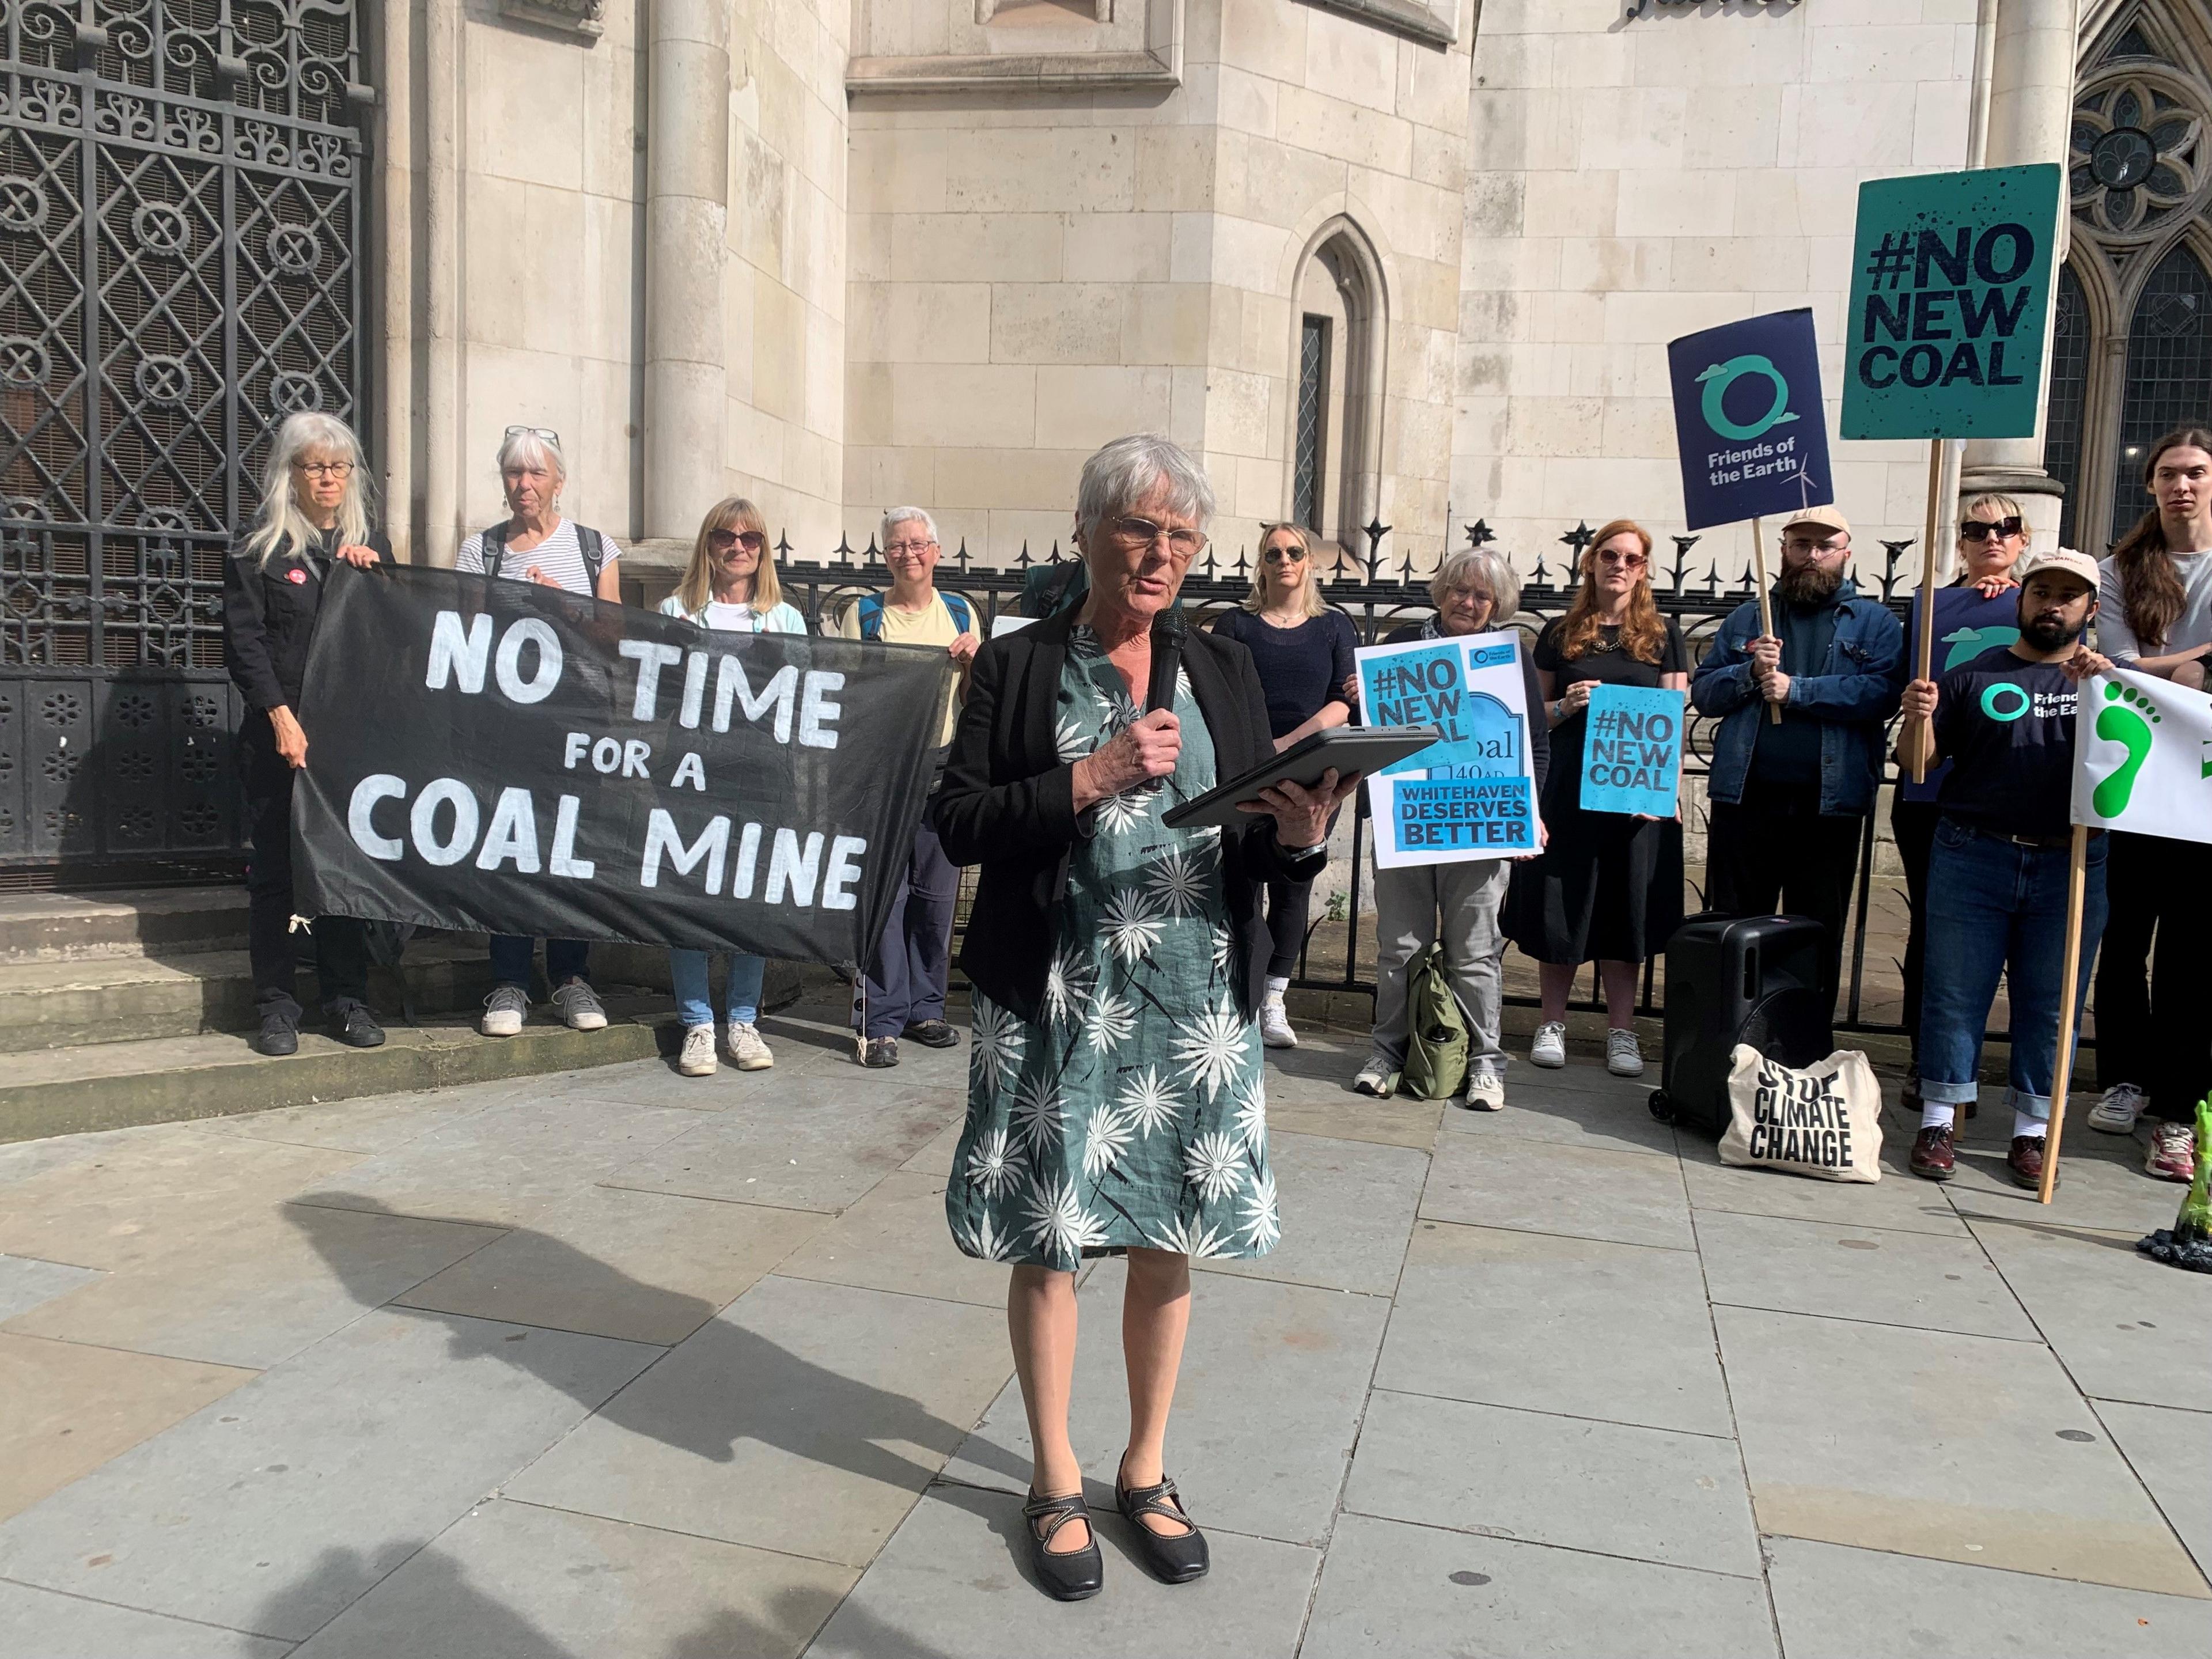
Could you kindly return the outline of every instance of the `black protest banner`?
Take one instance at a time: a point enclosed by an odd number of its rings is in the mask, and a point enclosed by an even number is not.
[[[943,651],[798,635],[722,632],[532,584],[420,568],[365,573],[338,567],[322,606],[299,712],[310,746],[293,799],[302,908],[476,931],[720,949],[848,967],[870,963],[929,787],[929,758],[955,672]]]

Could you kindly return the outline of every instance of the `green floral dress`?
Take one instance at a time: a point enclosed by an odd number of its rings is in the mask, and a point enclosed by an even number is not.
[[[969,1111],[945,1202],[957,1244],[969,1256],[1073,1270],[1084,1256],[1144,1246],[1200,1257],[1259,1256],[1279,1238],[1276,1190],[1267,1159],[1261,1048],[1255,1024],[1238,1012],[1234,988],[1243,969],[1224,902],[1218,830],[1169,830],[1160,815],[1214,786],[1217,765],[1210,735],[1184,676],[1176,695],[1183,743],[1173,776],[1098,803],[1072,854],[1040,1021],[1029,1023],[978,993],[974,999]],[[1066,763],[1090,754],[1139,716],[1124,683],[1087,627],[1072,634],[1056,704],[1057,749]]]

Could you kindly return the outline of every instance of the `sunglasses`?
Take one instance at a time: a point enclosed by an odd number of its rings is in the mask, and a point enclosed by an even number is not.
[[[1598,562],[1609,566],[1617,566],[1626,570],[1644,569],[1648,562],[1645,556],[1637,553],[1629,553],[1610,549],[1602,549],[1595,555]]]
[[[556,431],[550,428],[520,424],[506,427],[502,438],[511,439],[520,435],[533,435],[558,450],[561,447],[560,437]]]
[[[1967,541],[1978,542],[1992,537],[2014,538],[2023,534],[2023,520],[2018,516],[2008,516],[1993,522],[1972,520],[1963,521],[1960,527],[1960,538]]]
[[[1305,562],[1306,555],[1302,547],[1286,547],[1278,546],[1267,549],[1263,556],[1267,562],[1289,564]]]
[[[741,545],[749,551],[758,555],[766,546],[764,533],[756,531],[736,532],[726,529],[718,529],[708,532],[708,544],[713,551],[725,554],[734,547]]]

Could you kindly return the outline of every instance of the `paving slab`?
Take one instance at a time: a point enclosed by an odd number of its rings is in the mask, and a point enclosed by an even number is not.
[[[0,1332],[0,1518],[19,1513],[253,1379],[252,1370],[129,1353]]]
[[[661,1351],[598,1338],[426,1314],[380,1310],[160,1436],[126,1452],[0,1527],[0,1577],[295,1641],[307,1637],[607,1398]],[[328,1551],[353,1552],[356,1570],[344,1573],[313,1571]],[[294,1586],[281,1628],[261,1623],[277,1589]]]
[[[822,1226],[824,1218],[807,1212],[602,1188],[586,1188],[543,1214],[538,1226],[508,1230],[477,1251],[396,1298],[403,1305],[671,1346],[687,1337],[769,1272]],[[318,1233],[337,1212],[325,1210],[313,1225]]]
[[[2206,1659],[2212,1655],[2212,1631],[2203,1601],[1790,1538],[1771,1538],[1765,1543],[1775,1609],[1788,1659],[1866,1659],[1869,1655],[1911,1655],[1916,1659],[1991,1659],[1991,1656],[2066,1656],[2066,1659]]]
[[[764,1097],[757,1108],[696,1121],[680,1135],[629,1160],[604,1177],[612,1186],[822,1211],[841,1211],[922,1148],[965,1111],[964,1097],[943,1088],[918,1088],[856,1068],[849,1077],[801,1075]]]
[[[821,1051],[789,1042],[770,1041],[775,1064],[756,1073],[738,1072],[718,1045],[719,1069],[704,1078],[684,1077],[676,1067],[676,1054],[659,1054],[558,1079],[554,1091],[564,1097],[598,1099],[623,1104],[663,1106],[710,1115],[752,1109],[803,1075],[818,1071],[831,1062]]]
[[[1329,1551],[1299,1659],[1407,1659],[1407,1656],[1451,1656],[1451,1659],[1589,1659],[1593,1653],[1632,1651],[1640,1659],[1750,1659],[1778,1654],[1765,1587],[1759,1581],[1346,1514]]]
[[[1734,1443],[1718,1438],[1378,1390],[1372,1395],[1344,1500],[1346,1510],[1384,1518],[1757,1578],[1762,1567],[1741,1459]]]
[[[758,1283],[508,1486],[507,1495],[532,1503],[860,1567],[869,1561],[1012,1372],[1002,1314],[994,1310],[773,1275]]]
[[[12,1652],[31,1659],[283,1659],[294,1650],[289,1643],[0,1581],[0,1630],[6,1631]]]
[[[1207,1577],[1189,1585],[1161,1585],[1131,1555],[1120,1519],[1109,1513],[1098,1521],[1107,1582],[1099,1595],[1077,1605],[1054,1602],[1030,1580],[1018,1497],[940,1481],[927,1492],[807,1652],[810,1659],[1036,1659],[1040,1655],[1082,1654],[1087,1659],[1293,1659],[1319,1560],[1318,1551],[1212,1528],[1207,1532],[1212,1566]]]
[[[1381,1101],[1341,1090],[1341,1098],[1303,1099],[1293,1094],[1286,1099],[1272,1076],[1268,1080],[1267,1115],[1271,1129],[1370,1144],[1405,1147],[1425,1152],[1432,1145],[1446,1103],[1440,1101],[1421,1101],[1401,1097]]]
[[[264,1111],[196,1121],[190,1126],[195,1132],[372,1154],[391,1152],[428,1131],[488,1109],[545,1092],[544,1079],[524,1078],[356,1099],[313,1102]]]
[[[2212,1424],[2202,1414],[2155,1407],[2108,1401],[2092,1401],[2094,1410],[2203,1571],[2212,1577]]]
[[[2035,1341],[2037,1330],[1975,1239],[1721,1212],[1700,1212],[1695,1222],[1711,1302]]]
[[[2205,1363],[2212,1338],[2212,1276],[2181,1272],[2139,1254],[2132,1231],[2101,1231],[2033,1217],[1972,1220],[1973,1231],[2015,1294],[2083,1391],[2096,1397],[2212,1411],[2212,1366]]]
[[[2062,1140],[2059,1181],[2052,1205],[2042,1206],[2036,1192],[2015,1186],[2004,1163],[2004,1144],[1971,1139],[1960,1151],[1954,1179],[1944,1188],[1956,1210],[1967,1216],[2053,1223],[2060,1225],[2142,1232],[2171,1225],[2186,1188],[2145,1176],[2139,1144],[2100,1134],[2073,1120]],[[1990,1134],[1976,1125],[1974,1134]]]
[[[302,1199],[325,1206],[343,1206],[504,1226],[529,1225],[630,1164],[638,1157],[712,1121],[696,1112],[558,1095],[531,1096],[498,1106],[420,1135],[392,1152],[357,1161],[341,1179],[325,1182]]]
[[[857,1571],[800,1558],[496,1499],[471,1512],[297,1650],[298,1659],[397,1659],[397,1656],[439,1653],[482,1659],[596,1659],[613,1656],[721,1656],[730,1659],[796,1659],[858,1577]]]
[[[1686,1250],[1695,1247],[1680,1167],[1673,1159],[1588,1146],[1483,1134],[1440,1133],[1420,1212],[1424,1219],[1535,1231]]]
[[[1204,1273],[1194,1274],[1191,1317],[1167,1447],[1167,1467],[1200,1522],[1293,1543],[1318,1542],[1327,1537],[1362,1412],[1389,1304],[1380,1298]],[[1128,1430],[1127,1383],[1118,1333],[1126,1265],[1118,1260],[1102,1262],[1078,1294],[1084,1334],[1078,1346],[1070,1432],[1087,1477],[1102,1485],[1107,1504]],[[1014,1492],[1025,1490],[1031,1466],[1030,1443],[1018,1386],[1010,1383],[945,1473],[948,1479]]]
[[[0,1255],[0,1321],[4,1321],[100,1279],[100,1270],[21,1256]]]
[[[1909,1231],[1964,1239],[1966,1228],[1939,1184],[1913,1177],[1905,1168],[1897,1135],[1887,1138],[1881,1154],[1882,1180],[1873,1183],[1843,1183],[1792,1176],[1765,1169],[1723,1165],[1714,1145],[1686,1133],[1679,1139],[1681,1166],[1692,1211],[1715,1211]]]
[[[5,1189],[55,1168],[95,1162],[141,1144],[181,1140],[191,1132],[186,1126],[151,1125],[75,1133],[60,1133],[0,1144],[0,1189]]]
[[[2212,1591],[2054,1357],[2039,1344],[1724,1307],[1714,1310],[1761,1532],[2159,1592],[2205,1597]]]
[[[207,1231],[162,1228],[167,1251],[133,1260],[77,1291],[9,1321],[9,1330],[166,1356],[261,1370],[272,1366],[501,1237],[497,1229],[361,1211],[286,1205],[247,1208],[230,1218],[205,1217]]]
[[[1647,1089],[1588,1091],[1554,1084],[1550,1074],[1522,1067],[1508,1080],[1505,1106],[1493,1113],[1456,1109],[1444,1114],[1443,1127],[1473,1136],[1537,1140],[1560,1145],[1671,1156],[1676,1152],[1676,1130],[1652,1117],[1646,1103]]]
[[[1430,1167],[1426,1153],[1411,1149],[1278,1131],[1268,1136],[1268,1162],[1278,1187],[1283,1236],[1267,1255],[1249,1259],[1211,1259],[1194,1264],[1206,1270],[1386,1296],[1395,1290],[1410,1228]]]
[[[835,1220],[821,1225],[779,1270],[787,1275],[992,1307],[1006,1305],[1008,1267],[965,1257],[953,1243],[945,1213],[946,1176],[902,1169],[885,1176]]]
[[[951,1122],[916,1153],[900,1166],[902,1170],[949,1178],[953,1172],[955,1154],[964,1127],[964,1111],[963,1115]]]
[[[1735,1431],[1698,1259],[1693,1254],[1554,1235],[1423,1222],[1416,1224],[1376,1377],[1378,1388],[1723,1437]]]

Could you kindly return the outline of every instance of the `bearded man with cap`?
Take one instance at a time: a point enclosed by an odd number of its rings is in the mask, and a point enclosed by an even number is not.
[[[1844,573],[1850,556],[1850,524],[1834,507],[1819,507],[1801,513],[1783,526],[1782,569],[1771,593],[1774,635],[1762,634],[1758,602],[1747,600],[1725,620],[1691,683],[1692,705],[1721,721],[1713,739],[1707,851],[1708,904],[1716,911],[1736,916],[1784,913],[1811,918],[1827,930],[1823,981],[1832,1009],[1838,983],[1842,943],[1865,817],[1873,811],[1881,779],[1884,728],[1899,705],[1904,654],[1903,628],[1884,605],[1861,597]]]
[[[2098,608],[2099,568],[2087,554],[2064,550],[2024,558],[2018,568],[2019,639],[1904,689],[1901,758],[1948,759],[1929,864],[1921,1052],[1922,1127],[1909,1158],[1913,1174],[1941,1182],[1952,1176],[1957,1110],[1977,1098],[1984,1029],[2002,974],[2008,988],[2013,1136],[2007,1165],[2019,1186],[2040,1186],[2054,1077],[2068,905],[2072,788],[2079,682],[2112,666],[2081,638]],[[2077,1020],[2106,915],[2105,836],[2088,835],[2077,987]]]

